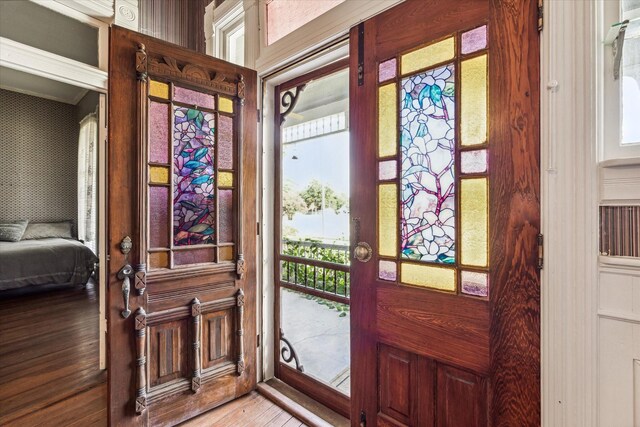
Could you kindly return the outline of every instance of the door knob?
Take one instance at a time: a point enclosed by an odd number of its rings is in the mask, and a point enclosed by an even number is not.
[[[372,257],[372,248],[368,243],[364,242],[359,242],[356,246],[354,250],[354,258],[361,262],[368,262]]]

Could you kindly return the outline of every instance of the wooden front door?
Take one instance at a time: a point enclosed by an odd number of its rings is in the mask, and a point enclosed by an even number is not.
[[[111,31],[109,71],[108,228],[108,333],[109,425],[172,425],[249,392],[255,387],[256,325],[255,321],[256,175],[256,72],[114,26]]]
[[[351,30],[351,130],[353,243],[358,260],[352,261],[352,396],[351,425],[473,426],[494,425],[515,426],[540,425],[540,361],[538,239],[540,224],[539,193],[539,48],[536,1],[469,0],[465,1],[409,0]]]

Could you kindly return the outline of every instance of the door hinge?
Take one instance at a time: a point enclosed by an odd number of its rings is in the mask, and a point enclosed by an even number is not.
[[[259,124],[261,121],[261,114],[260,109],[257,109],[257,120]]]
[[[541,32],[543,28],[543,21],[544,15],[543,17],[544,11],[544,3],[543,5],[544,0],[538,0],[537,7],[537,20],[538,32]]]
[[[256,227],[256,231],[257,235],[260,235],[260,224],[261,223],[257,222]]]
[[[362,86],[364,83],[364,24],[362,21],[358,26],[358,66],[357,70],[358,76],[358,86]]]
[[[260,334],[257,334],[257,347],[260,347]]]
[[[359,426],[362,427],[366,427],[366,413],[362,410],[361,409],[360,418],[360,422]]]
[[[540,271],[543,267],[544,263],[544,249],[543,242],[544,244],[544,239],[542,234],[538,234],[537,236],[538,252],[538,262],[537,267]]]

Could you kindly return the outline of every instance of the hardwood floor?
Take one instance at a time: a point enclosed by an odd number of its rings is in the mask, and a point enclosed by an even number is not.
[[[0,293],[0,403],[0,425],[17,425],[24,426],[43,425],[106,425],[106,373],[99,370],[98,315],[97,289],[91,284],[86,288],[61,288],[26,294]]]

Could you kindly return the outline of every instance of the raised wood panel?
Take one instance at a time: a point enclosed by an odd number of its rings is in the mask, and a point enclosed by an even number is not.
[[[213,368],[223,363],[233,361],[236,353],[234,335],[235,337],[235,326],[233,310],[228,309],[216,311],[203,315],[203,337],[202,341],[203,361],[203,369],[208,369]]]
[[[162,385],[179,378],[186,378],[188,375],[189,360],[188,329],[188,319],[183,319],[154,325],[149,327],[149,383],[151,387]]]
[[[415,406],[413,399],[418,398],[413,392],[413,384],[416,378],[415,371],[415,362],[411,363],[413,358],[410,353],[386,346],[381,346],[379,352],[379,404],[380,412],[403,425],[407,425],[411,424],[412,407]]]
[[[453,427],[484,426],[487,422],[487,413],[486,382],[484,378],[449,366],[438,364],[437,371],[437,381],[436,426],[441,427]]]

